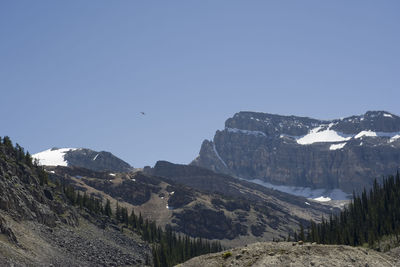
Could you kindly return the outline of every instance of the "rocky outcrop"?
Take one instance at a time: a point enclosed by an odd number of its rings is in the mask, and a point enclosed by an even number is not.
[[[87,185],[103,192],[109,195],[114,198],[122,200],[133,205],[140,205],[149,201],[152,193],[158,193],[161,189],[159,185],[160,180],[150,178],[139,173],[136,173],[132,178],[124,179],[119,183],[114,183],[112,180],[113,176],[109,176],[109,179],[106,180],[102,179],[92,179],[98,175],[92,176],[92,178],[82,177],[82,181]],[[99,173],[100,177],[102,177],[102,173]]]
[[[29,220],[33,220],[46,225],[52,227],[61,222],[67,222],[72,225],[78,225],[77,214],[64,203],[61,201],[54,201],[53,190],[49,185],[40,185],[39,175],[43,175],[47,176],[47,174],[39,168],[30,166],[22,160],[17,160],[11,151],[7,152],[3,145],[0,149],[0,165],[0,210],[4,211],[14,219],[18,221]],[[59,215],[64,214],[64,216]]]
[[[182,212],[174,213],[177,225],[175,229],[180,232],[189,233],[193,236],[211,239],[234,239],[240,235],[247,236],[247,226],[239,222],[235,222],[230,218],[226,216],[222,210],[216,210],[210,209],[202,205],[196,205],[191,209],[184,209]]]
[[[1,216],[0,217],[0,234],[1,234],[5,235],[8,239],[8,240],[14,244],[18,244],[17,238],[16,237],[12,229],[7,225],[7,221]]]
[[[277,243],[255,243],[244,247],[240,247],[227,251],[199,256],[179,265],[183,267],[202,266],[206,267],[211,266],[271,266],[335,266],[339,267],[346,266],[362,267],[371,266],[378,266],[385,267],[398,266],[398,261],[393,257],[373,250],[362,248],[358,248],[340,245],[322,245],[306,243],[294,243],[281,242]]]
[[[112,153],[104,151],[99,152],[88,149],[77,149],[69,152],[65,154],[65,158],[69,166],[74,166],[81,167],[96,171],[124,172],[128,172],[134,169],[129,164],[115,156]]]
[[[383,111],[371,111],[362,115],[329,121],[293,116],[283,116],[263,113],[247,112],[239,112],[226,121],[224,130],[216,132],[213,141],[204,140],[199,155],[191,164],[207,168],[219,172],[247,179],[258,179],[275,184],[330,189],[338,188],[350,193],[354,190],[358,191],[370,186],[374,179],[395,172],[400,165],[400,117]]]

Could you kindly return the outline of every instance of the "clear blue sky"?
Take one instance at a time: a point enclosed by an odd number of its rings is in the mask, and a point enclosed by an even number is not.
[[[136,167],[151,165],[161,159],[179,163],[188,163],[197,156],[203,140],[212,138],[216,130],[224,128],[224,121],[238,111],[246,110],[329,119],[364,113],[368,110],[386,110],[400,115],[400,1],[306,1],[232,1],[161,1],[93,0],[82,1],[2,0],[0,4],[0,136],[7,135],[33,153],[52,147],[82,147],[110,151]]]

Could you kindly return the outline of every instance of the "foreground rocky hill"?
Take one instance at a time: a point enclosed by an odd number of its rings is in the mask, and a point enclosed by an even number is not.
[[[49,166],[72,166],[85,168],[90,170],[99,171],[122,172],[128,172],[133,170],[133,167],[124,161],[109,152],[103,151],[98,152],[90,149],[82,148],[77,149],[75,148],[53,148],[32,155],[33,158],[38,160],[40,165]]]
[[[62,185],[55,180],[49,182],[47,173],[39,166],[34,165],[29,154],[25,154],[20,146],[13,147],[9,138],[5,137],[2,141],[0,137],[0,266],[133,266],[151,264],[152,260],[150,247],[134,233],[128,230],[122,232],[120,227],[109,218],[92,212],[84,208],[78,209],[70,204],[62,189]]]
[[[286,242],[272,243],[257,243],[251,244],[245,247],[240,247],[218,253],[204,255],[192,259],[180,265],[182,267],[194,267],[201,266],[205,267],[224,266],[264,266],[294,266],[298,267],[305,266],[334,266],[341,267],[345,266],[354,267],[378,266],[383,267],[389,267],[398,266],[399,263],[397,259],[387,254],[380,253],[376,251],[364,248],[339,245],[322,245],[306,243],[301,245],[297,243],[290,243]]]
[[[372,185],[374,179],[395,172],[400,165],[400,117],[383,111],[370,111],[362,115],[327,121],[303,117],[274,115],[265,113],[247,112],[239,112],[225,122],[225,130],[217,131],[212,141],[204,140],[199,155],[191,164],[203,167],[219,172],[247,179],[257,179],[275,184],[330,189],[338,188],[348,193],[361,190]]]

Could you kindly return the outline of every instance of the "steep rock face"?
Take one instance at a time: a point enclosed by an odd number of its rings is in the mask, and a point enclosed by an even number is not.
[[[113,155],[112,153],[104,151],[99,152],[89,149],[81,148],[77,149],[73,148],[53,148],[48,150],[34,154],[32,158],[38,159],[41,165],[52,166],[71,166],[80,167],[95,171],[125,172],[133,171],[133,167],[124,161]]]
[[[77,225],[77,214],[63,203],[58,201],[53,201],[54,197],[52,192],[53,190],[49,185],[40,185],[39,175],[47,175],[39,168],[34,168],[22,160],[17,160],[13,150],[8,151],[7,147],[3,145],[0,149],[0,210],[5,212],[17,221],[28,220],[34,220],[47,226],[53,227],[58,223],[63,222],[72,225]],[[63,214],[66,216],[59,216]]]
[[[216,132],[213,141],[204,140],[199,155],[191,164],[208,168],[212,170],[247,179],[260,179],[267,182],[278,184],[332,189],[339,188],[346,192],[358,191],[370,186],[374,179],[394,172],[400,165],[400,117],[383,111],[369,111],[363,115],[328,121],[292,116],[284,116],[251,112],[239,112],[226,121],[224,130]]]

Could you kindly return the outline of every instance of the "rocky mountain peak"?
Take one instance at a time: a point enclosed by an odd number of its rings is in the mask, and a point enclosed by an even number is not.
[[[333,120],[334,125],[333,125],[332,129],[340,131],[344,133],[352,134],[356,134],[362,131],[388,132],[400,132],[400,117],[385,111],[367,111],[365,114],[357,116],[353,116],[337,120]]]
[[[254,112],[239,112],[225,122],[225,128],[232,129],[246,130],[253,131],[258,131],[262,132],[268,136],[276,136],[280,134],[295,135],[302,135],[306,133],[310,128],[326,122],[324,121],[313,119],[307,117],[291,116],[287,116],[264,113]]]
[[[224,130],[217,130],[213,140],[203,142],[199,156],[191,163],[216,171],[247,179],[258,179],[272,183],[293,186],[306,186],[314,188],[339,188],[347,192],[357,191],[370,186],[375,178],[379,178],[383,174],[390,174],[397,170],[400,160],[400,117],[385,111],[369,111],[364,114],[339,119],[323,120],[297,116],[286,116],[264,113],[246,111],[237,113],[232,117],[226,120]]]
[[[85,148],[57,148],[55,147],[32,155],[32,157],[38,160],[40,165],[51,166],[72,166],[85,168],[96,171],[125,172],[133,170],[133,167],[124,161],[113,155],[112,153],[104,151],[100,151],[100,152]]]
[[[277,136],[283,134],[285,135],[300,136],[307,134],[310,130],[317,127],[321,127],[322,130],[330,127],[331,129],[341,131],[347,134],[351,133],[356,134],[359,132],[368,130],[382,132],[395,132],[400,131],[400,117],[385,111],[368,111],[364,114],[339,119],[329,120],[320,120],[307,117],[293,116],[288,116],[256,112],[243,111],[235,114],[233,117],[226,120],[225,125],[225,129],[243,130],[252,131],[258,131],[263,133],[267,136]]]

